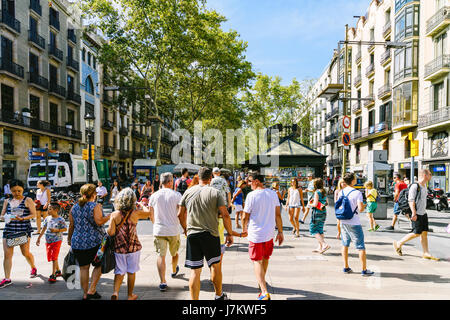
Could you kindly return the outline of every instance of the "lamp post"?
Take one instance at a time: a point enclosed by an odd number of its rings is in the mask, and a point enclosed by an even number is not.
[[[95,116],[89,113],[87,114],[86,114],[84,118],[85,122],[85,126],[88,131],[88,183],[93,183],[92,177],[93,173],[92,166],[92,151],[91,147],[92,135],[94,128],[94,126]]]

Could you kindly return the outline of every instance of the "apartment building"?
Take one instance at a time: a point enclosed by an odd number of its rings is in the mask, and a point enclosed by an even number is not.
[[[0,165],[2,169],[0,184],[11,178],[26,179],[30,162],[27,156],[30,148],[46,148],[66,152],[79,153],[82,140],[80,113],[81,98],[79,93],[80,79],[79,60],[81,15],[78,9],[66,0],[2,0],[0,20],[1,43],[0,60],[0,104],[1,108],[0,127]]]

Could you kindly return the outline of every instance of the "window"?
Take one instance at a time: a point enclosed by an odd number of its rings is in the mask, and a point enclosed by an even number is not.
[[[58,82],[58,71],[57,67],[51,64],[49,66],[49,73],[50,77],[49,82],[55,84],[59,83]]]
[[[355,147],[356,163],[360,163],[360,155],[361,157],[360,149],[360,145],[356,145]]]
[[[51,142],[51,149],[54,150],[58,150],[58,144],[56,139],[52,139]]]
[[[72,61],[73,59],[73,47],[69,45],[67,47],[67,53],[68,59]]]
[[[96,57],[93,57],[93,69],[96,69],[96,63],[97,65]]]
[[[374,128],[375,124],[375,110],[371,110],[369,113],[368,122],[369,120],[369,134],[375,133],[373,131],[372,133],[372,128]]]
[[[1,39],[1,53],[2,59],[6,60],[4,61],[12,62],[13,60],[13,42],[7,38],[2,36]]]
[[[446,49],[447,47],[447,33],[443,33],[434,39],[434,58],[438,58],[447,53]]]
[[[50,123],[52,127],[54,127],[58,126],[58,105],[51,103],[50,104]]]
[[[40,119],[40,98],[30,94],[29,98],[30,102],[30,109],[31,117],[34,119]]]
[[[91,65],[91,54],[89,51],[87,57],[88,57],[87,62],[90,67]]]
[[[72,127],[73,128],[74,128],[75,118],[75,111],[68,109],[67,118],[67,124],[71,125]]]
[[[50,46],[53,48],[57,48],[57,43],[56,39],[57,40],[56,36],[54,32],[50,31]]]
[[[360,117],[356,118],[355,119],[354,132],[357,133],[361,131],[362,118]]]
[[[4,154],[14,155],[13,138],[13,132],[8,130],[3,130],[3,150]]]
[[[90,94],[93,95],[94,95],[94,87],[93,82],[90,76],[89,75],[86,79],[85,84],[85,91]]]
[[[31,144],[32,148],[40,148],[40,140],[39,142],[40,137],[35,135],[32,135],[32,142]]]
[[[417,5],[407,7],[397,16],[395,24],[395,41],[400,41],[406,38],[419,35],[419,6]]]
[[[87,102],[85,102],[85,112],[86,116],[88,114],[94,115],[94,105],[91,104]]]
[[[69,75],[67,77],[67,86],[68,92],[69,92],[73,93],[74,91],[74,77],[73,77]]]
[[[403,124],[412,125],[417,123],[418,86],[417,81],[413,81],[402,84],[394,89],[393,98],[393,126],[395,127]]]
[[[31,35],[37,35],[38,33],[38,24],[37,20],[30,16],[30,31]]]
[[[62,178],[65,177],[65,170],[64,166],[58,166],[58,178]]]
[[[108,145],[109,147],[109,134],[105,132],[104,131],[103,138],[103,145],[107,147]]]
[[[435,111],[446,106],[445,93],[444,88],[444,82],[442,82],[433,86],[434,97],[433,106],[433,110]]]
[[[86,58],[86,51],[84,47],[82,50],[82,61],[85,62]]]
[[[10,114],[14,113],[14,88],[6,85],[2,83],[1,86],[1,101],[0,99],[2,113],[6,114]]]
[[[368,144],[368,150],[371,151],[373,150],[373,141],[369,141]]]
[[[74,154],[75,154],[75,148],[74,143],[69,143],[69,153]]]
[[[388,102],[388,103],[381,105],[379,109],[379,123],[390,122],[391,116],[391,102]]]
[[[394,83],[398,82],[407,77],[418,77],[418,41],[411,41],[413,42],[407,43],[407,47],[395,50],[394,55]]]
[[[117,136],[115,135],[113,135],[113,148],[116,149],[117,149]]]

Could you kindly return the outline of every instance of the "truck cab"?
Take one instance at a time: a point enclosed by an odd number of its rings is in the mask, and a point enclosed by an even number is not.
[[[59,162],[56,160],[48,160],[48,175],[52,188],[65,188],[71,186],[72,182],[72,178],[70,170],[68,163],[64,162]],[[28,185],[28,188],[37,188],[37,182],[40,180],[46,179],[46,164],[43,160],[38,163],[31,164],[30,167],[27,181]]]

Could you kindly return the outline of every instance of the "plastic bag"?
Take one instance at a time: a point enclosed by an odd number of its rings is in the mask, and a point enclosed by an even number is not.
[[[73,268],[69,268],[69,267],[74,265],[78,265],[78,263],[73,252],[72,253],[72,249],[70,249],[68,253],[64,259],[64,263],[62,271],[62,277],[63,277],[65,281],[67,281],[71,275],[75,274],[75,269]]]

